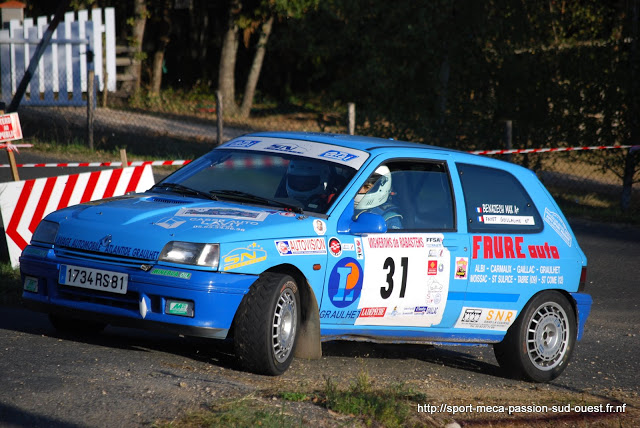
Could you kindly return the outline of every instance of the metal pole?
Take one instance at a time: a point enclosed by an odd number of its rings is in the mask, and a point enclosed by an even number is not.
[[[507,150],[511,150],[512,148],[512,121],[510,120],[506,120],[505,123],[505,131],[504,135],[505,149]],[[506,154],[505,159],[509,162],[511,162],[512,158],[512,154]]]

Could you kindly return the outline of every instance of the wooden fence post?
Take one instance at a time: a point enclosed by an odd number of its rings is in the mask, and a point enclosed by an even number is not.
[[[355,133],[355,103],[348,103],[348,131],[349,135],[354,135]]]
[[[128,167],[128,161],[127,156],[126,149],[120,149],[120,156],[122,165],[121,166],[122,169]]]
[[[221,91],[217,90],[216,93],[216,103],[217,125],[217,145],[223,144],[223,99]]]
[[[94,149],[94,114],[95,92],[95,72],[92,67],[88,72],[87,83],[87,139],[89,148],[92,152]]]
[[[8,149],[6,149],[7,153],[9,162],[13,180],[16,181],[20,181],[15,158],[13,151]],[[4,103],[0,103],[0,115],[4,114],[5,112],[4,107],[5,109],[5,105]]]

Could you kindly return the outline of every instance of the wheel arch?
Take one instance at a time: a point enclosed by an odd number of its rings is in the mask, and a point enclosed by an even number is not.
[[[299,327],[297,342],[294,352],[295,358],[314,359],[320,359],[322,356],[322,352],[320,332],[320,322],[318,301],[312,288],[303,272],[295,266],[290,264],[282,264],[269,268],[266,272],[278,273],[289,275],[294,278],[299,289],[301,308],[301,321]]]
[[[571,293],[563,289],[542,289],[532,295],[522,307],[518,314],[516,320],[520,318],[528,304],[533,300],[539,295],[545,292],[556,292],[562,295],[566,300],[572,308],[574,312],[574,316],[577,324],[579,320],[578,317],[578,305]],[[515,319],[514,322],[512,325],[515,324]]]

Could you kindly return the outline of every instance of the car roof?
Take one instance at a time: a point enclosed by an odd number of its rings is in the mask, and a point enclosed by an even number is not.
[[[257,132],[255,133],[247,134],[247,136],[265,137],[289,139],[317,142],[336,145],[371,152],[380,149],[408,148],[446,152],[465,153],[460,151],[418,143],[374,137],[354,135],[311,132]]]
[[[529,173],[534,174],[531,170],[516,164],[506,161],[478,155],[463,151],[424,144],[384,138],[366,136],[313,132],[271,131],[267,132],[257,132],[244,135],[241,137],[265,137],[298,140],[316,142],[330,144],[347,148],[356,149],[368,152],[374,155],[377,153],[393,151],[395,149],[402,148],[415,149],[427,152],[431,154],[450,155],[455,155],[456,160],[466,162],[515,171],[526,171]]]

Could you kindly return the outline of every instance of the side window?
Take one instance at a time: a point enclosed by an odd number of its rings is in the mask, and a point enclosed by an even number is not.
[[[366,210],[382,215],[387,223],[388,232],[409,230],[448,231],[455,230],[454,205],[448,171],[444,163],[436,162],[421,162],[412,161],[394,161],[383,164],[377,170],[381,175],[385,175],[390,178],[385,182],[385,186],[390,183],[389,195],[385,202],[373,209]],[[362,198],[362,205],[356,203],[356,212],[359,207],[364,209],[368,197],[373,197],[373,192],[369,196]],[[377,188],[382,186],[374,186],[372,192]]]
[[[508,172],[498,169],[468,164],[457,164],[464,195],[469,232],[520,233],[530,233],[542,231],[543,226],[540,216],[530,197],[525,189],[515,177]]]

